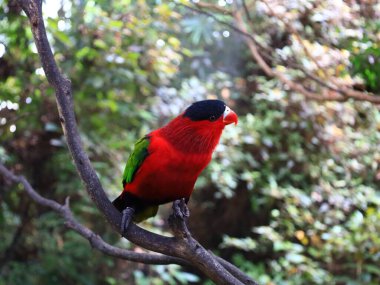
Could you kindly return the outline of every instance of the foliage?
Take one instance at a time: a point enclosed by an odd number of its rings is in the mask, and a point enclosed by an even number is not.
[[[366,86],[369,90],[376,92],[380,92],[380,85],[378,79],[378,75],[380,71],[380,64],[379,60],[380,52],[379,43],[380,45],[380,40],[378,36],[372,36],[378,34],[380,30],[380,21],[369,21],[366,27],[366,34],[362,37],[358,39],[353,40],[352,45],[351,51],[352,53],[350,59],[353,69],[353,74],[360,76],[363,79]]]
[[[191,229],[202,243],[224,255],[262,284],[331,284],[358,285],[379,284],[380,241],[377,234],[380,230],[379,167],[380,114],[378,107],[366,102],[314,102],[290,91],[276,79],[266,77],[254,61],[239,35],[215,19],[190,11],[172,1],[63,1],[58,10],[45,6],[47,27],[59,65],[73,82],[76,112],[84,143],[110,197],[115,197],[120,190],[124,164],[135,141],[146,133],[168,121],[192,101],[208,98],[222,98],[240,115],[237,128],[226,128],[213,160],[200,179],[191,202]],[[80,184],[64,143],[53,96],[39,63],[26,17],[21,15],[18,6],[11,0],[1,4],[0,12],[0,113],[1,159],[26,176],[41,194],[62,201],[69,194],[75,215],[109,242],[140,250],[121,240],[102,221]],[[9,189],[0,179],[0,284],[117,284],[121,282],[131,284],[209,284],[196,272],[176,266],[150,266],[115,260],[96,252],[80,237],[64,228],[60,218],[33,204],[18,187]],[[274,11],[293,24],[301,37],[301,41],[277,18],[270,16],[263,1],[246,1],[258,42],[268,49],[273,69],[284,71],[288,78],[318,89],[306,75],[291,66],[296,63],[306,70],[367,91],[379,92],[378,35],[378,8],[325,0],[319,3],[307,2],[271,3]],[[142,225],[165,233],[166,207],[161,215]],[[232,9],[231,1],[208,1],[220,8]],[[321,66],[317,66],[304,50],[305,46]],[[217,18],[232,23],[227,13]]]

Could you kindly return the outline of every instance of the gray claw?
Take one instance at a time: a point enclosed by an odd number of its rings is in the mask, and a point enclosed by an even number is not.
[[[187,206],[187,204],[185,198],[183,198],[182,200],[181,198],[180,205],[181,211],[183,216],[186,218],[188,218],[190,216],[190,212]]]
[[[176,216],[183,220],[184,220],[190,216],[190,213],[188,207],[187,207],[185,199],[183,198],[184,199],[177,200],[173,202],[173,211]]]
[[[132,221],[133,215],[135,211],[133,208],[129,207],[128,207],[124,209],[122,213],[121,230],[123,237],[125,233],[131,221]]]

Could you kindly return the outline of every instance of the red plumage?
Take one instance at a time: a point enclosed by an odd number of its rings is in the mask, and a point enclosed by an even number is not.
[[[164,127],[154,131],[149,134],[150,142],[148,149],[149,154],[137,172],[132,183],[125,184],[124,191],[128,192],[146,201],[160,204],[182,198],[188,199],[192,193],[195,182],[201,172],[207,165],[210,162],[212,154],[219,140],[225,125],[222,117],[215,122],[205,121],[192,121],[188,118],[179,116]]]
[[[200,174],[210,161],[214,150],[218,143],[225,125],[232,123],[237,123],[237,115],[220,100],[205,100],[193,104],[183,113],[174,119],[165,126],[150,133],[147,137],[136,144],[134,151],[128,160],[123,180],[124,189],[121,195],[113,201],[114,206],[121,212],[127,207],[135,209],[134,220],[138,222],[156,214],[158,205],[183,198],[189,199],[197,179]]]

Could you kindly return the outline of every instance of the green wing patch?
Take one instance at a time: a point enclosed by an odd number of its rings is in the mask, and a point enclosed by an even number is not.
[[[136,142],[134,146],[134,150],[133,151],[129,157],[123,173],[123,186],[126,184],[131,183],[135,174],[141,165],[142,163],[148,155],[148,147],[150,142],[148,136],[145,136]]]

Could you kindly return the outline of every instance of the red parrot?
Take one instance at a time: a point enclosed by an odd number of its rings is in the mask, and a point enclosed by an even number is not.
[[[218,143],[223,130],[226,125],[233,123],[237,124],[238,120],[236,113],[226,106],[224,102],[219,100],[205,100],[193,103],[186,110],[163,127],[153,131],[136,142],[134,149],[128,159],[123,175],[123,192],[112,203],[119,211],[123,213],[122,230],[127,227],[131,218],[136,222],[140,222],[157,214],[158,205],[184,198],[187,203],[193,190],[197,178],[210,161],[214,150]]]

